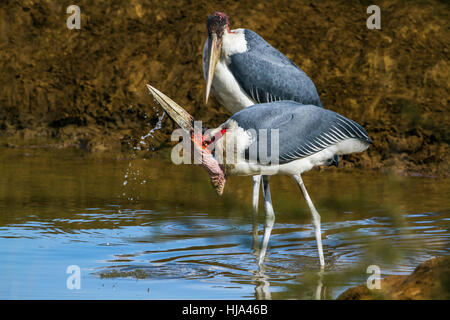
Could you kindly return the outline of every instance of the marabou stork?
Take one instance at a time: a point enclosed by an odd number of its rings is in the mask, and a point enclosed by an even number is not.
[[[301,177],[301,173],[326,163],[332,156],[365,151],[372,143],[366,131],[357,123],[335,112],[312,105],[306,105],[293,101],[280,101],[257,104],[243,109],[233,115],[216,129],[209,130],[204,133],[195,133],[193,124],[194,118],[167,96],[151,86],[147,85],[150,92],[168,114],[178,125],[189,133],[195,151],[201,155],[201,166],[208,172],[212,185],[220,196],[223,192],[227,177],[235,175],[249,176],[262,175],[264,180],[263,187],[263,194],[268,226],[265,231],[258,265],[262,265],[274,220],[274,215],[269,188],[269,175],[290,175],[298,184],[311,212],[321,268],[325,265],[321,240],[320,216],[310,198]],[[264,152],[268,157],[270,161],[264,156]]]
[[[282,53],[273,47],[258,34],[248,29],[230,29],[228,16],[220,12],[215,12],[208,16],[206,24],[208,36],[203,49],[203,71],[206,82],[206,104],[210,93],[233,114],[251,105],[284,100],[290,100],[322,107],[322,104],[314,84],[310,78],[296,65]],[[260,176],[253,176],[253,208],[255,213],[258,208]],[[327,165],[338,165],[338,155],[327,161]]]

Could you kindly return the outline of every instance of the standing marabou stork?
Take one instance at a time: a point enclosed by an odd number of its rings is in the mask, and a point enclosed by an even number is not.
[[[228,109],[233,114],[251,105],[284,100],[290,100],[322,107],[320,99],[315,86],[311,79],[296,65],[282,53],[273,47],[260,36],[251,30],[245,29],[230,30],[229,21],[226,14],[219,12],[215,12],[208,16],[206,24],[208,36],[203,49],[203,70],[206,81],[206,104],[211,91],[218,101]],[[253,210],[257,211],[261,176],[253,176]],[[328,160],[325,164],[338,166],[338,156]]]
[[[292,176],[299,186],[311,212],[321,267],[325,265],[321,240],[320,217],[307,192],[300,174],[316,166],[322,165],[335,155],[347,154],[365,151],[371,143],[367,133],[359,124],[332,111],[312,105],[305,105],[292,101],[281,101],[259,104],[245,108],[231,116],[226,122],[204,134],[195,132],[193,125],[194,118],[167,96],[151,86],[147,85],[150,92],[174,121],[189,133],[194,147],[194,151],[201,154],[201,166],[208,172],[212,184],[218,194],[222,195],[227,177],[233,175],[244,176],[264,175],[263,194],[267,216],[271,217],[269,224],[264,233],[262,247],[259,258],[259,265],[262,265],[274,220],[274,215],[269,188],[269,176],[279,174]],[[262,153],[253,150],[270,150],[270,164],[261,158]],[[274,134],[278,139],[267,138]],[[233,148],[228,147],[231,140]]]

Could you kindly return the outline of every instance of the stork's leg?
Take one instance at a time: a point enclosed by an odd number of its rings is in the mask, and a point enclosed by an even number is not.
[[[259,191],[261,179],[261,175],[255,175],[257,176],[252,176],[253,184],[253,203],[252,201],[253,208],[253,212],[256,213],[258,212],[259,196]]]
[[[321,269],[325,265],[324,260],[323,252],[321,235],[320,216],[313,204],[309,196],[302,179],[300,175],[294,175],[292,176],[299,186],[312,214],[312,220],[315,231],[315,235],[318,248]]]
[[[253,226],[252,231],[252,236],[253,240],[252,247],[255,251],[258,245],[258,223],[257,219],[258,215],[259,193],[259,191],[261,180],[261,175],[256,175],[258,176],[252,176],[253,184],[253,199],[252,203],[253,207],[252,218],[252,222]]]
[[[266,214],[264,230],[264,234],[261,247],[258,264],[261,266],[265,256],[267,249],[268,243],[271,233],[275,220],[275,216],[273,208],[272,203],[269,185],[269,176],[262,176],[263,184],[263,193],[264,203]]]
[[[321,268],[318,274],[318,278],[316,290],[315,295],[315,300],[321,300],[322,298],[323,280],[323,268]]]
[[[274,218],[275,218],[272,202],[269,184],[269,176],[262,176],[263,188],[262,186],[263,191],[264,205],[266,214],[266,218],[268,216]]]

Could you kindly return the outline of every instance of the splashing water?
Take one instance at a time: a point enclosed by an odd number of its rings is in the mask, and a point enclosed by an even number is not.
[[[124,176],[124,180],[122,183],[122,187],[123,191],[119,196],[119,198],[127,199],[129,201],[136,201],[140,199],[138,190],[137,185],[143,185],[147,183],[147,180],[140,177],[140,169],[134,169],[132,165],[134,159],[134,155],[133,158],[129,163]],[[158,120],[154,127],[145,135],[141,136],[140,140],[137,146],[134,147],[134,150],[138,150],[140,151],[147,146],[147,142],[145,140],[150,137],[154,139],[153,133],[158,130],[162,129],[162,122],[166,113],[163,110],[160,116],[156,110],[158,116]],[[154,149],[152,146],[152,152]]]
[[[122,184],[123,191],[119,197],[119,198],[123,198],[128,200],[130,201],[139,200],[139,196],[136,192],[136,183],[138,183],[138,180],[140,176],[140,170],[138,169],[134,170],[132,167],[132,161],[130,161],[124,175],[124,180]]]

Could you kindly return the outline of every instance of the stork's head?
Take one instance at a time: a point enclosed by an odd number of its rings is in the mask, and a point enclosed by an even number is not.
[[[223,40],[223,36],[225,33],[230,31],[228,16],[226,14],[219,12],[215,12],[208,16],[206,23],[207,30],[208,34],[207,53],[207,61],[206,80],[207,84],[206,91],[206,102],[207,104],[212,82],[212,81],[217,63],[220,57]]]
[[[214,12],[208,16],[206,24],[208,33],[209,37],[210,36],[214,33],[219,37],[217,38],[221,38],[225,31],[229,31],[229,21],[228,17],[225,13],[219,12]]]

